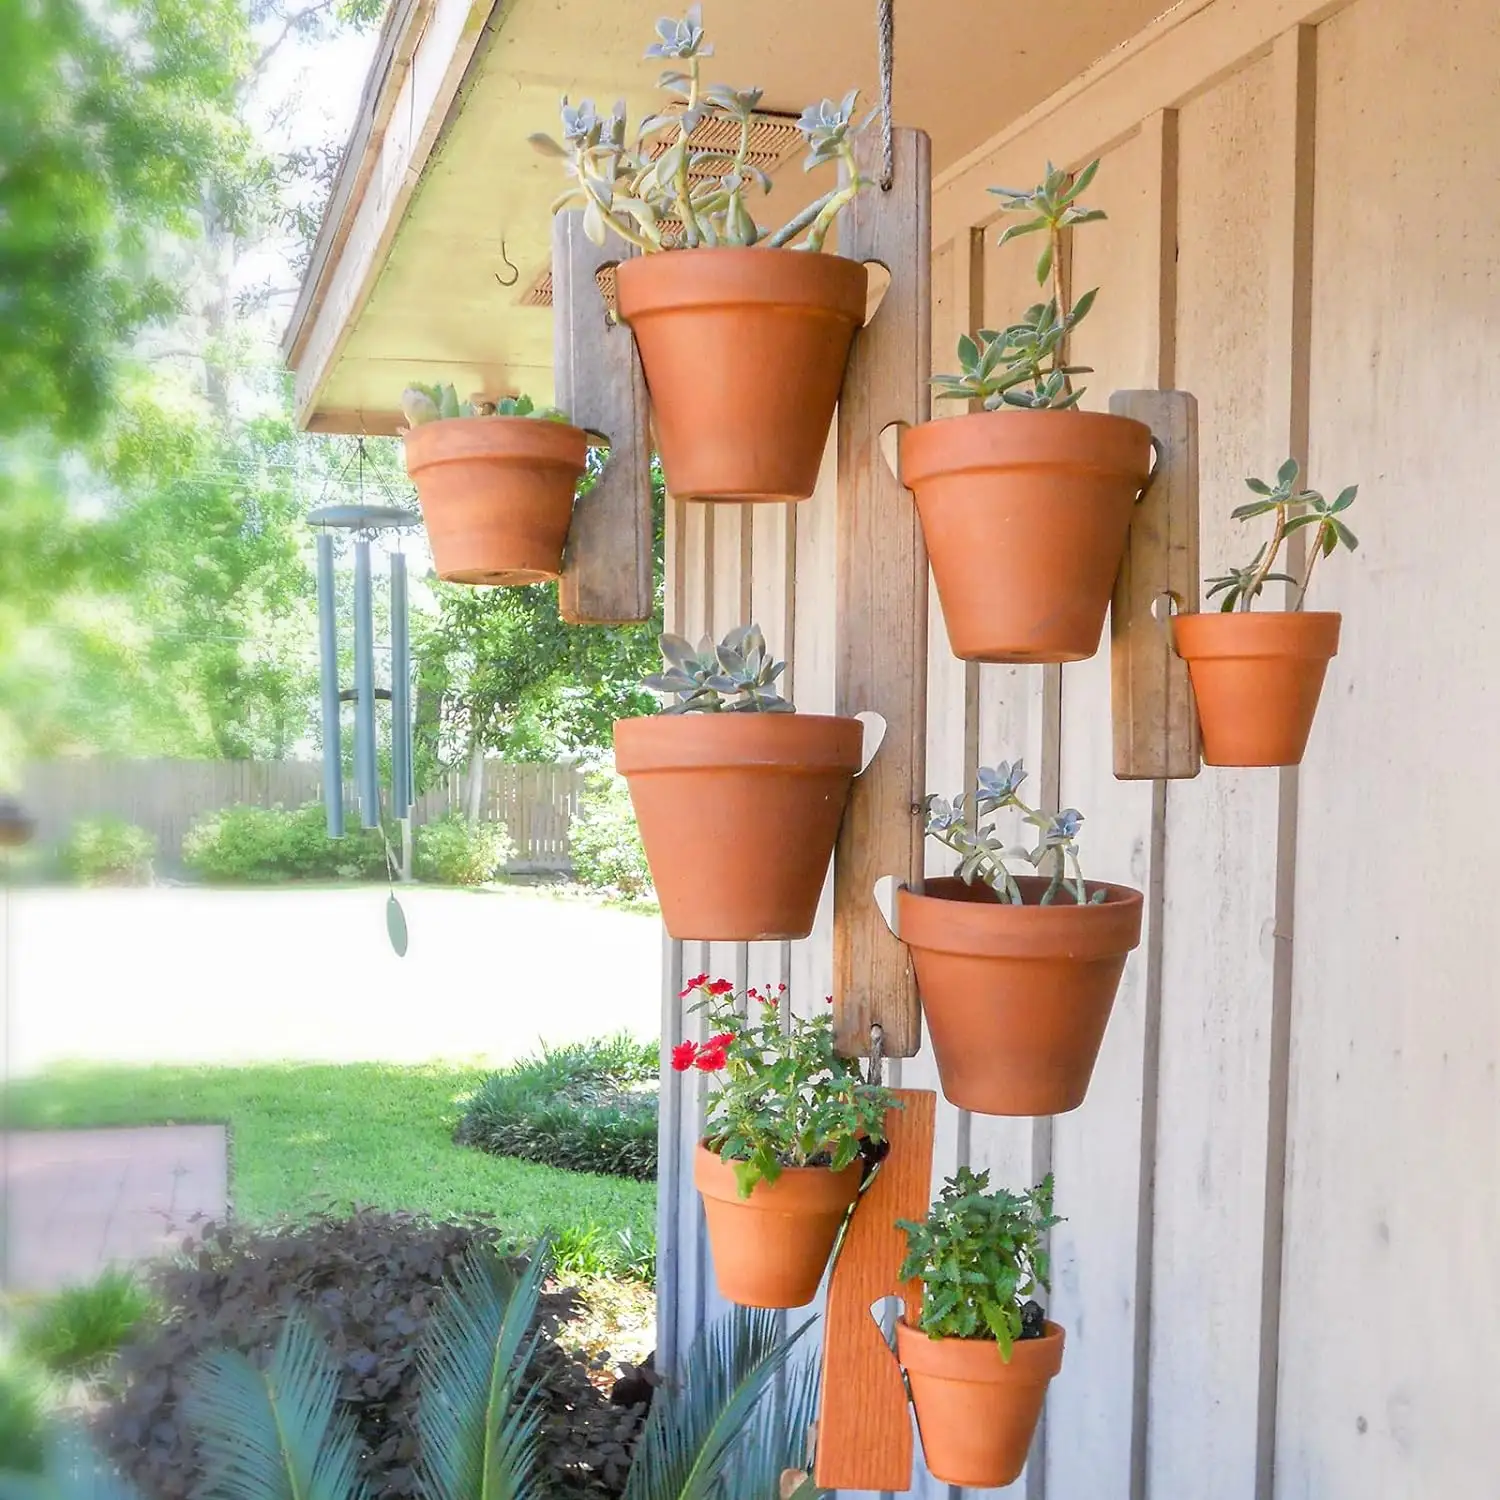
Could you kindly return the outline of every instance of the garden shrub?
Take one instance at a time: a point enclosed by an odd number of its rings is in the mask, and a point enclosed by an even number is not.
[[[66,876],[85,884],[149,884],[152,877],[152,861],[156,851],[155,840],[147,830],[117,817],[83,818],[74,823],[60,853],[60,864]]]
[[[485,1080],[467,1102],[454,1139],[492,1153],[569,1169],[654,1181],[657,1172],[658,1044],[621,1036],[543,1050],[540,1055],[503,1068]]]
[[[99,1369],[155,1310],[150,1293],[129,1270],[110,1269],[90,1284],[68,1287],[44,1299],[21,1319],[16,1341],[19,1351],[39,1366],[61,1377],[83,1376]]]
[[[591,888],[612,892],[630,900],[652,896],[651,877],[624,778],[611,768],[589,772],[569,832],[569,845],[575,880]]]
[[[501,874],[514,856],[515,848],[504,825],[497,822],[483,821],[471,824],[460,814],[454,813],[415,828],[413,835],[413,872],[418,880],[448,885],[471,886],[488,883]]]
[[[310,803],[297,809],[236,805],[206,815],[195,821],[183,839],[183,859],[186,866],[207,881],[226,882],[271,881],[281,879],[352,879],[380,877],[387,870],[381,831],[350,827],[342,839],[330,839],[326,831],[326,811],[321,803]]]
[[[211,1350],[227,1347],[251,1354],[273,1343],[289,1306],[300,1304],[342,1368],[341,1395],[357,1420],[363,1449],[360,1468],[373,1500],[400,1500],[418,1494],[417,1376],[415,1357],[438,1288],[475,1244],[497,1244],[498,1231],[485,1223],[430,1224],[415,1217],[366,1211],[271,1230],[208,1226],[181,1261],[158,1271],[156,1288],[165,1309],[162,1322],[124,1345],[94,1423],[102,1445],[149,1500],[187,1500],[201,1492],[203,1477],[195,1447],[180,1421],[177,1407],[195,1363]],[[543,1293],[533,1367],[543,1386],[542,1465],[552,1494],[563,1500],[596,1500],[620,1495],[646,1407],[617,1407],[596,1387],[605,1365],[562,1349],[555,1334],[578,1310],[577,1294],[567,1290]]]
[[[30,1473],[40,1472],[44,1454],[44,1439],[51,1406],[45,1382],[39,1373],[14,1358],[0,1356],[0,1471],[9,1470]]]

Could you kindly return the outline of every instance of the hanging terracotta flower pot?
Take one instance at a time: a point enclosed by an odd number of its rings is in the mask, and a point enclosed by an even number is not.
[[[802,1307],[814,1300],[842,1224],[859,1191],[863,1167],[858,1160],[838,1173],[822,1166],[784,1168],[775,1182],[758,1181],[747,1199],[740,1196],[733,1167],[700,1144],[695,1159],[695,1184],[702,1196],[717,1282],[724,1297],[738,1305],[766,1308]]]
[[[1046,1116],[1076,1109],[1084,1099],[1128,954],[1140,943],[1142,893],[1123,886],[1088,882],[1089,895],[1102,891],[1105,899],[1095,904],[1037,904],[1049,882],[1041,876],[1017,876],[1024,904],[1003,903],[987,884],[952,878],[927,879],[921,892],[903,888],[898,895],[899,931],[910,950],[945,1097],[962,1108],[993,1115]]]
[[[667,932],[679,940],[747,941],[806,937],[811,932],[851,782],[860,768],[864,730],[858,719],[779,712],[666,714],[618,721],[614,727],[615,764],[626,779]]]
[[[1022,1472],[1050,1382],[1061,1370],[1065,1330],[1048,1320],[1043,1337],[1015,1341],[1007,1363],[994,1339],[933,1337],[903,1322],[897,1325],[897,1354],[906,1370],[927,1466],[938,1481],[966,1487],[989,1488],[1010,1485]]]
[[[1177,652],[1187,663],[1199,714],[1204,761],[1210,765],[1249,767],[1299,764],[1304,756],[1330,658],[1337,653],[1341,622],[1338,612],[1198,613],[1174,617],[1172,624]]]
[[[481,585],[517,585],[559,577],[571,519],[576,485],[586,463],[587,436],[580,428],[536,417],[465,416],[420,422],[408,431],[405,438],[406,465],[417,491],[438,576],[452,582]]]
[[[1001,410],[924,423],[902,433],[901,481],[913,491],[953,652],[962,659],[992,662],[1059,662],[1085,659],[1096,652],[1136,501],[1149,476],[1152,434],[1144,424],[1121,416],[1072,410]]]
[[[719,247],[640,256],[623,261],[616,270],[619,313],[633,331],[651,396],[666,486],[678,498],[729,501],[796,501],[813,494],[853,335],[864,320],[868,278],[864,264],[834,255],[787,249]]]

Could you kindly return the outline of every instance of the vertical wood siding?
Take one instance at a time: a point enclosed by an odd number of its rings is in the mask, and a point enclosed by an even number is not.
[[[950,368],[957,333],[995,322],[1031,301],[1031,241],[997,251],[986,183],[1033,181],[1042,162],[1106,158],[1091,197],[1110,217],[1078,237],[1069,270],[1075,289],[1102,288],[1075,353],[1094,368],[1084,406],[1103,411],[1112,388],[1177,385],[1200,401],[1203,569],[1239,559],[1247,532],[1228,518],[1245,478],[1296,454],[1319,487],[1360,481],[1359,552],[1331,563],[1316,585],[1318,606],[1345,611],[1344,637],[1302,771],[1206,770],[1192,782],[1118,783],[1111,773],[1108,655],[1053,669],[967,665],[952,658],[934,589],[928,617],[928,788],[951,795],[980,763],[1024,755],[1036,790],[1085,811],[1085,869],[1147,893],[1145,936],[1127,968],[1087,1102],[1055,1121],[992,1120],[940,1104],[934,1185],[965,1162],[1015,1186],[1057,1172],[1054,1313],[1069,1331],[1066,1361],[1019,1493],[1031,1500],[1421,1500],[1495,1495],[1500,1458],[1500,1292],[1500,994],[1489,944],[1492,871],[1500,866],[1500,707],[1487,581],[1497,544],[1491,432],[1500,382],[1500,182],[1493,165],[1500,17],[1489,0],[1217,1],[1189,5],[939,182],[934,205],[933,367]],[[756,618],[791,661],[792,694],[803,711],[829,711],[836,631],[831,457],[818,495],[801,506],[744,511],[676,506],[671,535],[673,620],[691,632]],[[665,1077],[675,1177],[663,1176],[664,1362],[718,1305],[689,1167],[700,1111],[696,1078]],[[799,1010],[821,1005],[831,977],[828,901],[806,943],[674,949],[669,971],[788,979]],[[899,1067],[903,1086],[938,1086],[929,1048]],[[918,1466],[915,1494],[947,1492]],[[688,1032],[669,995],[669,1040]]]

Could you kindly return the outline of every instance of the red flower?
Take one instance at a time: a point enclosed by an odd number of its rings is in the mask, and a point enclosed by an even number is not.
[[[709,975],[705,972],[688,980],[685,987],[680,993],[679,998],[685,998],[691,993],[707,984]]]
[[[693,1064],[698,1070],[705,1072],[715,1072],[723,1070],[727,1064],[727,1052],[722,1048],[716,1048],[711,1045],[707,1045],[698,1052]]]
[[[680,1072],[685,1072],[694,1065],[699,1050],[696,1044],[690,1041],[685,1041],[673,1047],[671,1055],[671,1064],[674,1070]]]
[[[732,981],[724,979],[718,979],[707,985],[707,990],[709,994],[716,997],[731,993],[735,989]]]
[[[707,1043],[705,1048],[720,1051],[726,1050],[735,1040],[736,1033],[732,1031],[727,1031],[711,1037]]]

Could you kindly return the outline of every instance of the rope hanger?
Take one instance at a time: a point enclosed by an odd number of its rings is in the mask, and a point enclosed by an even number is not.
[[[894,0],[877,0],[877,22],[882,124],[882,174],[880,184],[882,191],[890,191],[894,177],[893,114],[892,104],[893,84]]]

